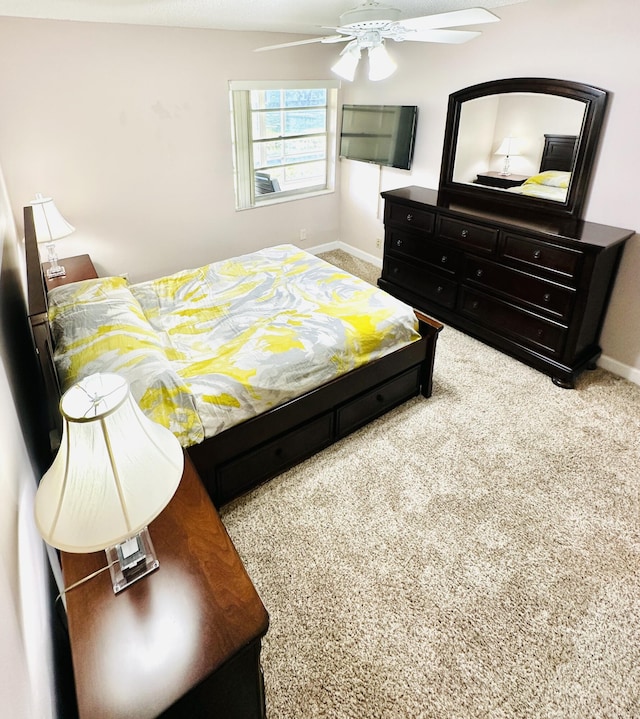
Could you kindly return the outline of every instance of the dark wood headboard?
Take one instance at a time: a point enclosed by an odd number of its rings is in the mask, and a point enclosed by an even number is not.
[[[49,431],[51,448],[55,449],[60,439],[62,428],[62,420],[59,408],[61,392],[53,358],[53,342],[48,317],[48,301],[38,247],[32,206],[26,206],[24,210],[25,248],[27,287],[28,315],[34,348],[40,369],[47,415],[47,426]]]
[[[571,171],[573,167],[577,148],[578,137],[574,135],[544,134],[545,140],[540,167],[540,172],[548,170]]]

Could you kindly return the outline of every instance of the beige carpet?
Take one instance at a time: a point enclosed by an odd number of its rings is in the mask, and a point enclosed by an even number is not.
[[[222,510],[222,517],[269,612],[272,624],[262,646],[268,719],[405,719],[640,718],[640,388],[600,369],[582,375],[574,391],[559,389],[545,376],[447,327],[440,335],[432,398],[413,400]],[[374,282],[378,271],[364,263],[353,264],[346,253],[331,253],[324,257]]]

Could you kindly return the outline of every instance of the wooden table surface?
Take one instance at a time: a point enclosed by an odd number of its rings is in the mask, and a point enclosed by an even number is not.
[[[98,276],[92,261],[88,254],[59,259],[59,264],[65,268],[65,275],[61,277],[47,278],[46,273],[50,266],[49,262],[42,263],[43,274],[47,291],[60,286],[81,280],[97,278]]]
[[[189,459],[185,456],[185,470],[179,487],[169,505],[148,528],[160,563],[159,568],[116,596],[112,590],[110,574],[106,571],[69,592],[67,596],[68,621],[80,717],[84,719],[116,718],[147,719],[158,715],[251,642],[264,635],[268,627],[268,615],[222,523]],[[103,551],[90,554],[61,553],[66,586],[106,565],[106,556]]]

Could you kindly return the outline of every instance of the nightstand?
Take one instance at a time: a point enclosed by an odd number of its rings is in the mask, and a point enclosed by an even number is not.
[[[503,175],[499,172],[491,171],[486,173],[478,174],[475,183],[504,189],[521,185],[528,179],[528,176],[516,175],[517,174]]]
[[[63,266],[66,272],[65,276],[48,279],[46,275],[46,271],[50,266],[50,262],[42,263],[42,268],[46,291],[49,291],[56,287],[83,280],[97,278],[98,276],[89,254],[82,255],[64,258],[59,260],[59,264]]]
[[[68,625],[80,719],[151,719],[223,717],[227,719],[265,719],[264,689],[260,662],[261,640],[268,628],[268,615],[236,551],[191,462],[187,455],[181,484],[167,507],[148,527],[161,567],[118,595],[114,595],[108,570],[69,591],[67,598]],[[74,554],[61,552],[64,577],[67,586],[106,565],[106,553]]]

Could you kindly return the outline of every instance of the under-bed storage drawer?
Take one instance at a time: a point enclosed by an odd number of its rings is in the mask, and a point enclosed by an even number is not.
[[[357,398],[338,409],[337,414],[337,436],[341,437],[346,435],[409,398],[418,394],[420,385],[419,378],[420,367],[415,367],[384,384]]]
[[[333,438],[333,430],[332,414],[328,413],[303,426],[293,433],[267,443],[221,466],[216,473],[217,496],[215,501],[219,506],[261,482],[277,474],[330,444]]]

